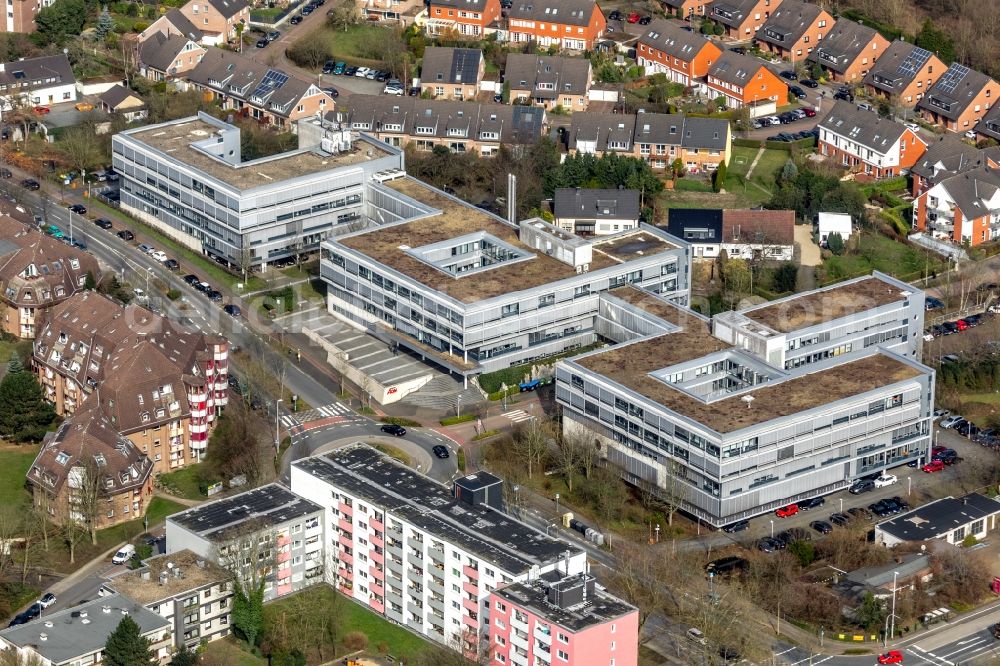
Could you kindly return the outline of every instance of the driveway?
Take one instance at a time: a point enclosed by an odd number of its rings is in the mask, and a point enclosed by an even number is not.
[[[799,246],[800,252],[800,264],[804,266],[814,267],[822,264],[820,247],[814,241],[812,229],[812,225],[808,224],[796,224],[794,228],[794,243]]]

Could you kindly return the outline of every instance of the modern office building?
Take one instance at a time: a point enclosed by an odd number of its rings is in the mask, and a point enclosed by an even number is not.
[[[113,137],[113,163],[121,178],[121,207],[190,248],[239,267],[257,266],[319,249],[321,240],[354,227],[364,216],[364,183],[376,172],[403,167],[401,151],[318,118],[298,122],[299,149],[249,161],[242,160],[239,128],[202,113],[196,116],[120,132]]]
[[[265,600],[271,600],[321,581],[326,564],[324,560],[324,510],[322,506],[301,497],[277,482],[201,505],[168,517],[166,523],[167,555],[188,550],[242,577],[246,581],[256,581],[263,575]]]
[[[684,305],[689,293],[689,244],[648,225],[616,234],[584,239],[535,218],[514,225],[401,173],[397,177],[367,184],[366,214],[380,223],[374,230],[364,230],[329,240],[322,246],[321,275],[328,286],[327,301],[330,312],[387,340],[401,345],[466,378],[596,342],[595,320],[600,292],[615,286],[634,283]]]
[[[918,362],[925,304],[923,291],[879,273],[709,319],[631,286],[602,294],[597,330],[602,337],[621,343],[557,363],[556,396],[563,409],[565,433],[594,441],[630,482],[675,497],[688,512],[716,526],[768,511],[793,501],[842,489],[859,477],[925,457],[930,446],[934,387],[934,371]]]
[[[508,585],[492,592],[489,602],[492,620],[489,626],[490,648],[495,663],[582,666],[612,664],[616,666],[635,666],[638,662],[638,645],[639,613],[637,608],[623,602],[599,589],[594,578],[587,574],[567,575],[554,569],[530,581]]]
[[[586,574],[586,554],[581,549],[550,537],[495,508],[503,481],[486,473],[461,479],[461,491],[456,493],[361,443],[323,455],[296,461],[291,468],[291,487],[295,492],[323,507],[328,533],[331,566],[327,569],[327,580],[345,594],[387,618],[434,640],[471,656],[485,652],[481,640],[487,636],[493,616],[490,595],[503,586],[532,580],[551,571],[570,576]],[[627,640],[636,641],[634,630]]]
[[[109,590],[135,601],[168,621],[173,647],[195,649],[200,645],[229,635],[234,592],[230,573],[207,558],[198,555],[189,550],[183,550],[146,559],[140,568],[126,571],[112,577],[102,588],[102,592]]]

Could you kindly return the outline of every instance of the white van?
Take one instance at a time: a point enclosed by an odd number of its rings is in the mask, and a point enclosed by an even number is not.
[[[704,635],[699,629],[695,628],[689,628],[686,633],[687,638],[700,645],[707,645],[707,640]]]
[[[127,563],[135,554],[136,552],[135,546],[131,544],[127,544],[120,549],[112,558],[112,563],[118,565]]]

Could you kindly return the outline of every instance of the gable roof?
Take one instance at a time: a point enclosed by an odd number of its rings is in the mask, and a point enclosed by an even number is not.
[[[176,34],[166,35],[157,31],[140,45],[140,59],[143,64],[158,71],[166,73],[172,66],[174,62],[187,45],[195,41],[186,36]]]
[[[891,519],[877,524],[876,530],[887,533],[903,541],[923,541],[941,537],[956,529],[988,516],[1000,513],[1000,503],[978,493],[972,493],[960,498],[948,497],[930,502]]]
[[[885,118],[874,112],[860,109],[852,103],[838,100],[827,115],[820,123],[820,127],[868,148],[882,156],[896,145],[907,129],[904,125],[893,120]]]
[[[915,78],[921,69],[930,58],[937,58],[931,52],[899,39],[891,44],[875,62],[863,82],[891,95],[901,93]],[[932,76],[940,76],[943,72],[932,72]]]
[[[415,135],[417,125],[431,130],[426,136],[443,138],[448,136],[448,128],[462,126],[467,132],[468,138],[473,139],[497,141],[513,145],[525,145],[534,143],[540,138],[545,116],[544,109],[538,107],[485,104],[448,100],[423,100],[411,97],[355,94],[335,114],[350,123],[354,129]],[[388,129],[389,124],[400,129]]]
[[[799,0],[783,0],[756,34],[754,39],[790,49],[821,16],[825,13],[823,9],[817,5]]]
[[[954,175],[941,181],[936,185],[944,188],[957,207],[961,210],[963,218],[972,219],[987,215],[990,211],[985,202],[995,197],[1000,189],[1000,170],[994,169],[987,166],[983,166],[960,174]]]
[[[591,79],[591,65],[589,60],[581,58],[573,58],[561,56],[545,56],[529,54],[510,54],[507,58],[504,79],[512,90],[530,89],[533,97],[556,99],[560,94],[579,95],[586,95],[588,83]],[[551,84],[552,90],[541,88],[539,84]]]
[[[453,7],[461,10],[481,12],[485,10],[488,0],[430,0],[430,4],[445,7]]]
[[[707,38],[695,32],[682,29],[677,22],[661,19],[657,19],[650,24],[645,32],[637,41],[660,51],[666,55],[686,61],[692,61],[706,46],[713,45]]]
[[[975,128],[976,132],[983,135],[1000,141],[1000,104],[995,103],[990,110],[980,121]]]
[[[682,141],[682,146],[688,148],[703,148],[721,150],[726,148],[730,132],[729,122],[724,119],[713,118],[685,117]]]
[[[560,188],[555,190],[553,200],[553,211],[555,218],[573,218],[631,220],[638,221],[640,210],[640,194],[639,190],[621,189]]]
[[[609,141],[626,144],[626,150],[631,150],[636,123],[636,116],[632,115],[605,113],[586,112],[573,114],[568,147],[572,150],[576,148],[579,141],[596,142],[595,150],[602,152],[608,149]]]
[[[758,244],[780,246],[790,246],[794,244],[794,226],[795,212],[790,210],[768,210],[726,209],[722,215],[722,243]]]
[[[206,51],[200,63],[187,74],[187,81],[216,90],[228,96],[240,99],[250,104],[287,117],[300,99],[308,93],[327,96],[329,109],[334,107],[333,100],[312,83],[223,49],[215,48]]]
[[[989,76],[955,62],[948,69],[935,83],[920,101],[917,106],[952,120],[958,119],[974,100],[981,91],[988,86],[999,87]]]
[[[816,48],[808,55],[807,60],[816,62],[833,71],[840,73],[845,72],[879,35],[875,29],[846,18],[840,18]]]
[[[724,51],[709,70],[708,75],[724,82],[736,85],[744,88],[758,72],[765,67],[763,62],[749,55],[744,55],[730,51]]]
[[[75,84],[76,80],[69,61],[67,55],[61,53],[57,55],[18,60],[4,63],[0,68],[0,86],[15,87],[23,91],[29,91],[56,85]]]
[[[0,215],[0,296],[5,301],[14,305],[34,308],[51,305],[62,301],[84,288],[86,273],[91,272],[95,279],[100,279],[100,269],[94,256],[40,232],[34,226],[24,224],[6,215]]]
[[[717,244],[722,241],[723,219],[723,209],[698,209],[672,208],[668,210],[667,226],[666,230],[672,235],[692,243],[705,244]]]
[[[715,0],[710,6],[711,8],[710,17],[730,27],[739,27],[747,18],[756,7],[759,0]]]
[[[179,8],[172,8],[165,13],[164,17],[175,29],[180,35],[185,36],[197,43],[200,43],[205,34],[191,22],[183,13]]]
[[[594,11],[600,11],[594,0],[516,0],[508,13],[509,19],[519,19],[543,21],[553,24],[588,26]]]
[[[480,68],[483,61],[482,51],[478,49],[427,46],[425,50],[420,72],[421,84],[426,85],[437,83],[456,84],[477,84],[479,80]]]
[[[985,164],[983,151],[967,144],[950,133],[946,133],[928,144],[927,149],[918,162],[911,167],[911,172],[926,181],[932,183],[959,173],[964,172]]]
[[[244,0],[207,0],[224,18],[232,18],[247,8],[249,4]]]
[[[99,100],[113,111],[120,105],[131,98],[140,102],[140,104],[144,104],[143,100],[138,94],[121,84],[117,84],[100,95]],[[132,109],[137,107],[128,107]]]

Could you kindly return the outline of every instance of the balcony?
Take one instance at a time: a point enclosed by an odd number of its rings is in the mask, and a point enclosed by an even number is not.
[[[369,540],[373,545],[379,548],[384,548],[384,541],[381,537],[372,535]]]
[[[377,598],[371,597],[368,602],[371,609],[376,612],[383,615],[385,611],[385,607],[383,603],[379,602]]]
[[[351,537],[340,534],[338,536],[338,541],[343,547],[348,548],[353,548],[354,545]]]
[[[479,577],[478,569],[467,565],[465,565],[462,570],[464,575],[472,581],[478,581]]]
[[[463,582],[462,587],[464,592],[473,596],[478,597],[479,594],[478,585],[466,582]]]
[[[374,582],[369,583],[369,588],[371,592],[381,597],[384,596],[384,588],[380,585]]]
[[[353,534],[353,528],[352,523],[345,520],[342,518],[338,520],[337,526],[340,530],[348,534]]]
[[[349,517],[353,517],[353,508],[345,503],[339,502],[337,507],[339,512],[343,515]]]
[[[337,575],[341,578],[348,581],[353,581],[353,573],[348,569],[342,567],[337,570]]]
[[[478,613],[480,609],[478,601],[473,600],[463,597],[462,601],[462,605],[465,610],[475,613]]]
[[[369,570],[371,577],[378,581],[384,581],[384,570],[378,568],[372,565]]]
[[[462,614],[462,622],[467,626],[477,631],[479,628],[479,624],[478,620],[473,618],[466,614]]]
[[[520,648],[526,652],[529,647],[527,636],[520,636],[515,632],[511,632],[509,636],[509,640],[512,645],[516,647]]]
[[[383,522],[373,518],[372,517],[369,521],[370,527],[380,532],[384,532],[385,528]]]
[[[371,550],[368,554],[369,558],[374,562],[378,564],[384,564],[384,554]]]
[[[291,558],[291,553],[287,551],[277,552],[276,561],[280,564],[289,561]]]
[[[353,565],[354,559],[352,555],[341,550],[338,555],[341,562],[348,565]]]

